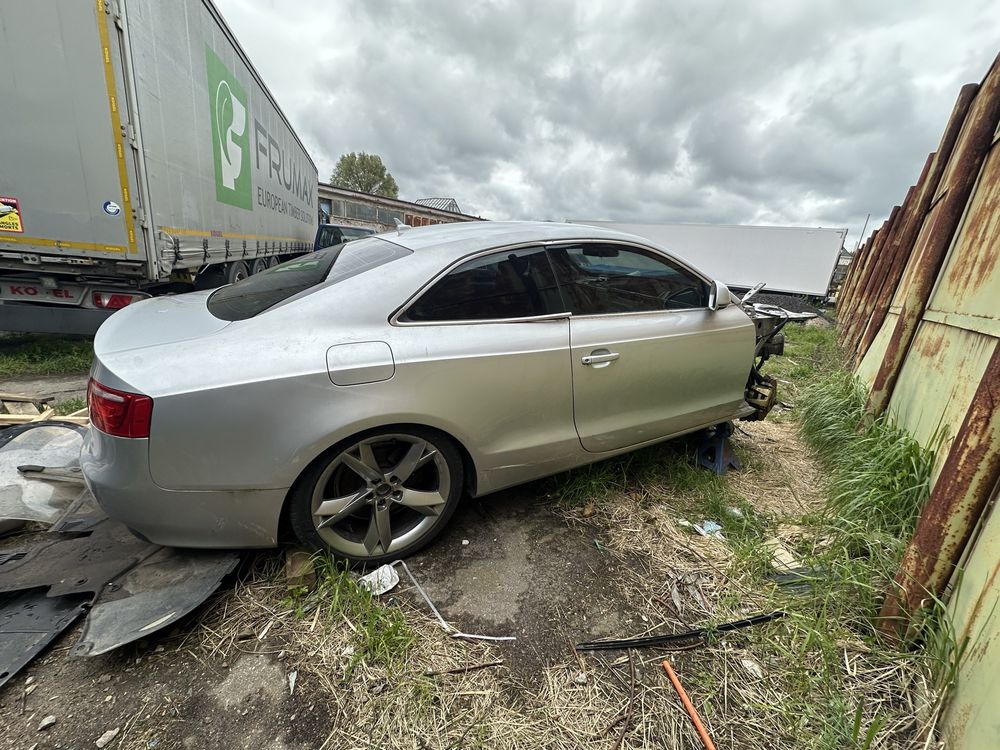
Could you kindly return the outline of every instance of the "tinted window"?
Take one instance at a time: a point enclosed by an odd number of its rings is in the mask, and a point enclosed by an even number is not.
[[[471,260],[459,266],[418,299],[409,309],[402,319],[412,321],[446,321],[498,319],[526,317],[564,311],[562,301],[544,250],[539,247],[517,250],[503,251]]]
[[[344,241],[348,241],[365,237],[372,235],[375,233],[371,230],[360,228],[342,228],[341,230]]]
[[[209,297],[208,309],[215,317],[230,321],[247,319],[297,294],[324,282],[336,283],[410,254],[410,250],[380,239],[368,238],[307,254],[265,270],[234,284],[220,288]]]
[[[569,311],[579,315],[651,311],[707,307],[708,286],[695,275],[664,257],[641,249],[611,244],[593,243],[550,248],[549,252]]]
[[[324,248],[339,244],[342,242],[340,229],[332,226],[320,227],[316,244],[317,248]]]

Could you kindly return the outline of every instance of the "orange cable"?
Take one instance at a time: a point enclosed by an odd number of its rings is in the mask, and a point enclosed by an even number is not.
[[[707,750],[717,750],[701,721],[698,714],[668,661],[664,660],[662,665],[669,677],[697,731],[706,749]]]

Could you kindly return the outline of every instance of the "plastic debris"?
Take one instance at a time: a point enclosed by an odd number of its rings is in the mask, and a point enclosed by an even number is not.
[[[42,731],[46,730],[57,723],[57,718],[53,715],[46,715],[41,721],[36,731]]]
[[[696,532],[703,536],[710,536],[721,540],[725,539],[721,532],[722,532],[722,527],[717,521],[705,519],[699,524],[694,524],[693,527]]]
[[[741,662],[743,666],[749,674],[758,679],[762,679],[764,676],[763,670],[757,662],[748,658],[742,658]]]
[[[99,748],[103,748],[111,742],[120,733],[120,726],[107,731],[99,738],[95,741],[95,745]]]
[[[288,680],[290,695],[293,695],[295,687],[297,680],[297,670],[289,673],[288,676]]]
[[[383,594],[393,589],[399,582],[399,577],[393,565],[391,564],[386,564],[359,578],[358,584],[377,596]]]

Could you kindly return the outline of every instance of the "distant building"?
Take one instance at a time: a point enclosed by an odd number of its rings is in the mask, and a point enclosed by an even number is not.
[[[455,198],[423,198],[416,201],[418,204],[445,211],[455,213],[462,213]]]
[[[425,199],[413,202],[373,195],[343,188],[320,182],[318,186],[318,200],[319,222],[365,226],[382,232],[394,228],[397,220],[410,226],[422,226],[434,224],[481,220],[477,217],[461,213],[455,199]],[[440,202],[446,204],[448,208],[440,208]]]

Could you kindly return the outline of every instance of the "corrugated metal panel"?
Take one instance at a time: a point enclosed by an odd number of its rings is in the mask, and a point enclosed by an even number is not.
[[[1000,299],[1000,274],[996,270],[1000,257],[1000,149],[995,141],[989,158],[983,168],[977,188],[968,206],[961,230],[946,261],[928,307],[928,311],[952,316],[953,324],[961,324],[965,327],[995,333]]]
[[[935,479],[968,409],[973,396],[996,346],[997,339],[973,332],[925,320],[920,325],[894,391],[890,406],[899,423],[923,446],[932,446],[937,434],[944,433],[946,442],[939,448]]]
[[[914,252],[918,271],[913,275],[882,364],[873,381],[868,406],[873,413],[879,414],[886,408],[934,284],[994,135],[1000,115],[1000,56],[998,56],[971,105],[960,132],[954,152],[949,160],[928,216],[922,226]]]
[[[1000,517],[994,495],[992,511],[985,517],[980,534],[965,565],[961,583],[953,596],[950,607],[957,642],[969,644],[959,670],[945,725],[945,737],[950,748],[1000,748],[1000,724],[996,719],[996,708],[1000,703],[1000,672],[996,667],[1000,662],[1000,615],[996,607],[1000,599]]]
[[[870,389],[873,380],[883,360],[888,343],[893,331],[898,315],[898,311],[889,310],[883,323],[864,357],[854,373],[864,385]]]
[[[881,611],[883,631],[899,634],[909,627],[909,616],[936,599],[947,598],[949,583],[964,569],[964,580],[948,606],[959,644],[969,637],[970,647],[960,671],[958,687],[943,726],[954,750],[1000,747],[1000,724],[995,717],[1000,691],[1000,513],[988,513],[1000,482],[1000,55],[981,85],[963,87],[936,156],[926,164],[915,195],[912,190],[894,227],[883,226],[881,243],[873,236],[867,244],[874,251],[859,259],[841,310],[841,340],[860,354],[857,376],[872,387],[868,407],[876,414],[886,408],[923,446],[939,446],[931,491]],[[912,251],[906,260],[908,239],[915,235]]]

